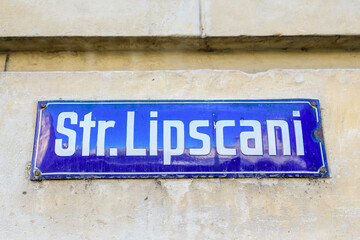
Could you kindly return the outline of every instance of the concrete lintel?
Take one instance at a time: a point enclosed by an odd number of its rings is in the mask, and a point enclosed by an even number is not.
[[[360,48],[360,35],[335,35],[287,36],[275,35],[273,36],[248,36],[226,37],[208,37],[204,38],[196,37],[0,37],[0,51],[4,52],[9,51],[104,51],[141,50],[193,50],[204,51],[227,50],[262,50],[285,49],[340,49],[351,50]]]

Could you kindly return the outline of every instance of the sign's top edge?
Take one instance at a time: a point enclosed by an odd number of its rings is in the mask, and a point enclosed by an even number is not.
[[[298,98],[290,99],[292,98],[288,98],[286,99],[243,99],[245,100],[239,99],[225,99],[227,100],[219,99],[205,100],[189,99],[185,99],[183,100],[179,99],[163,100],[165,99],[159,100],[42,100],[38,101],[39,104],[44,103],[122,103],[126,102],[135,103],[153,103],[162,102],[183,103],[181,102],[188,103],[217,103],[215,102],[221,103],[225,103],[240,102],[238,103],[247,102],[274,102],[272,103],[279,102],[285,103],[288,102],[292,102],[294,101],[299,102],[303,101],[308,102],[315,101],[317,104],[319,101],[319,99],[311,98],[312,99]]]

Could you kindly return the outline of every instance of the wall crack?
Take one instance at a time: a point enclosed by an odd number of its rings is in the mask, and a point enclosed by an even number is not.
[[[206,36],[205,26],[205,22],[204,5],[204,0],[199,0],[199,14],[200,30],[200,36],[201,38],[205,38]]]
[[[10,56],[9,52],[6,56],[5,62],[4,65],[4,72],[7,72],[8,65]]]

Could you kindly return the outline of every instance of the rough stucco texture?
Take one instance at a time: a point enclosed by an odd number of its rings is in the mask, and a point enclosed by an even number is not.
[[[14,0],[10,1],[0,0],[0,36],[153,36],[225,36],[254,35],[258,36],[269,35],[315,35],[360,34],[360,0],[329,0],[325,2],[320,0],[294,0],[290,1],[278,0],[269,1],[265,0],[173,0],[164,1],[160,0],[125,0],[121,1],[101,0],[88,1],[84,0],[73,1],[69,0],[58,1]]]
[[[167,0],[169,1],[155,0],[150,1],[144,0],[125,0],[121,1],[101,0],[95,0],[89,1],[83,0],[73,1],[69,0],[57,1],[16,0],[10,1],[0,0],[0,36],[155,36],[182,35],[186,36],[199,35],[200,28],[199,23],[199,5],[197,0]]]
[[[359,172],[360,144],[360,94],[359,70],[276,70],[253,74],[246,74],[240,71],[193,70],[188,71],[107,72],[49,73],[0,73],[0,239],[7,239],[125,239],[357,239],[360,233],[360,176]],[[31,182],[28,175],[32,153],[37,101],[63,99],[85,100],[126,99],[261,99],[266,98],[320,98],[326,149],[331,177],[326,179],[209,179],[77,180]]]
[[[320,0],[294,0],[290,1],[278,0],[274,0],[270,1],[266,0],[225,0],[223,1],[213,0],[204,1],[205,23],[205,31],[207,36],[227,36],[250,35],[310,35],[317,34],[321,35],[352,34],[360,34],[360,0],[330,0],[325,2]]]

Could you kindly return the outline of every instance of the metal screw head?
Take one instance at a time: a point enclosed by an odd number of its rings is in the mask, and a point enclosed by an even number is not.
[[[312,101],[310,102],[311,106],[316,107],[316,102],[314,101]]]
[[[319,173],[324,174],[328,173],[327,172],[325,167],[321,167],[319,170]]]
[[[43,109],[46,108],[46,104],[44,103],[43,103],[39,106]]]
[[[39,169],[35,169],[34,174],[36,177],[40,176],[41,173]]]

